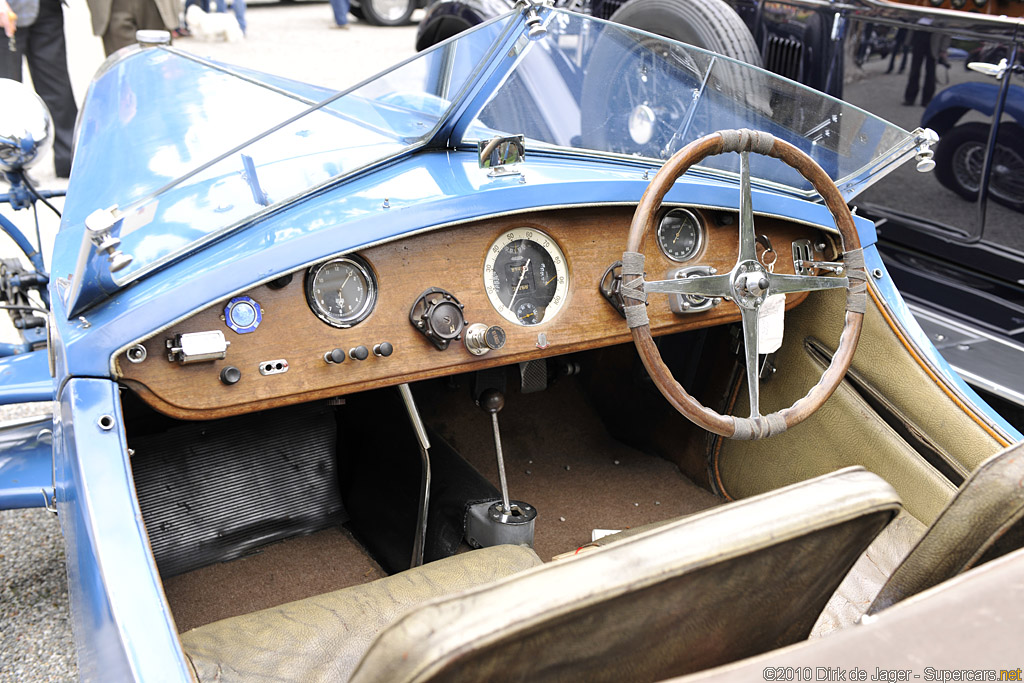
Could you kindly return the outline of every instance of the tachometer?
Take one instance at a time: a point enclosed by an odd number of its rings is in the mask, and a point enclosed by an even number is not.
[[[527,226],[507,231],[492,244],[487,254],[484,267],[484,283],[487,294],[493,306],[507,320],[520,325],[533,325],[551,321],[566,302],[569,284],[569,273],[564,255],[553,239],[539,230]]]
[[[376,282],[369,264],[363,258],[352,255],[331,260],[313,267],[309,270],[306,280],[306,291],[307,301],[311,309],[321,320],[335,327],[348,328],[367,318],[374,308],[377,290]]]
[[[697,215],[686,209],[678,208],[670,211],[662,218],[657,230],[657,240],[662,251],[669,259],[679,262],[684,262],[694,257],[700,249],[703,232],[703,226]]]

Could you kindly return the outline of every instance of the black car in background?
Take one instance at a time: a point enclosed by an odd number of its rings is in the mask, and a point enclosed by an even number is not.
[[[690,43],[750,63],[833,95],[908,128],[931,127],[941,137],[934,147],[935,172],[922,172],[907,163],[880,186],[873,186],[854,199],[859,214],[875,220],[879,232],[879,248],[889,270],[919,322],[952,366],[1017,428],[1024,428],[1024,71],[1017,50],[1024,39],[1024,3],[1017,0],[929,0],[922,4],[853,0],[844,4],[819,0],[555,0],[555,4]],[[422,49],[509,10],[512,0],[436,0],[419,24],[416,47]],[[926,154],[919,170],[930,170]]]

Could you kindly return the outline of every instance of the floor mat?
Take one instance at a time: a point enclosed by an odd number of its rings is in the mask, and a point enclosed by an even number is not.
[[[215,564],[164,580],[164,589],[178,628],[182,632],[215,621],[367,582],[383,577],[385,573],[364,551],[346,529],[333,528],[266,546],[255,554],[230,562]]]
[[[538,509],[534,548],[543,561],[589,542],[594,529],[618,530],[671,519],[718,505],[722,499],[690,482],[673,464],[657,456],[646,454],[613,439],[587,402],[585,396],[572,379],[558,382],[542,393],[525,394],[509,391],[499,421],[510,497],[529,503]],[[474,406],[465,391],[448,392],[438,383],[414,388],[425,418],[464,458],[497,487],[498,478],[490,416]]]

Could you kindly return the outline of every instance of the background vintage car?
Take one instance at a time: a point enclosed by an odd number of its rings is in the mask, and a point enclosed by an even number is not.
[[[104,410],[99,403],[105,402],[101,395],[91,393],[94,388],[99,388],[99,385],[91,382],[86,382],[84,383],[76,383],[76,389],[71,393],[77,393],[77,388],[81,386],[83,393],[76,396],[70,396],[69,399],[72,403],[78,403],[77,406],[73,404],[70,410],[72,415],[78,417],[74,424],[83,426],[83,431],[87,430],[91,424],[90,421],[90,417],[93,417],[89,414],[95,409]],[[151,440],[146,447],[141,444],[145,440],[144,436],[146,435],[142,432],[151,432],[150,436],[161,433],[161,430],[158,426],[157,431],[153,432],[151,430],[155,425],[151,425],[151,427],[139,427],[149,418],[145,418],[143,410],[143,414],[137,414],[133,413],[129,422],[133,426],[131,427],[132,433],[132,438],[137,440],[133,441],[139,444],[140,450],[141,448],[140,454],[148,454],[153,453],[155,448],[158,444],[154,443],[151,438]],[[80,318],[79,324],[89,323],[89,326],[85,326],[83,329],[87,330],[98,321],[98,325],[99,329],[103,329],[103,313],[100,313],[99,317],[97,317],[91,312],[87,313],[91,318],[91,322],[88,316],[86,317],[83,322]],[[145,386],[148,386],[147,382],[144,377],[140,379],[136,377],[125,377],[126,384],[131,384],[134,382],[141,382],[135,386],[140,392],[140,394],[144,394],[143,390]],[[102,430],[110,432],[112,425],[110,421],[104,423],[104,417],[111,417],[104,415],[99,415],[96,421],[96,425]],[[95,451],[95,458],[87,458],[84,462],[88,463],[89,467],[99,464],[102,459],[101,451]],[[132,356],[132,352],[137,346],[131,346],[125,351],[127,355],[125,356],[128,362],[133,362],[142,359],[138,356]],[[194,324],[201,325],[205,324],[205,318],[201,320],[197,317],[183,323],[186,327]],[[568,377],[573,377],[577,372],[571,364],[571,363],[564,368],[565,374]],[[394,206],[390,206],[392,204],[385,200],[384,205],[380,208],[384,209],[401,208],[400,200],[396,200]],[[131,469],[135,469],[141,477],[141,473],[144,468],[141,463],[141,460],[136,459]],[[76,365],[79,362],[86,362],[87,365],[89,362],[93,362],[94,358],[90,358],[87,356],[79,356],[75,359]],[[220,374],[221,380],[224,384],[230,385],[232,383],[230,380],[230,375],[225,375],[222,373]],[[78,441],[80,447],[85,447],[86,450],[92,450],[95,446],[84,441]],[[79,336],[81,333],[78,331],[71,331],[70,334],[72,339],[76,338],[85,339],[88,335]],[[123,524],[127,522],[129,523],[129,526],[122,526],[123,529],[130,532],[130,520],[123,518],[121,520],[114,523],[119,524]],[[258,298],[264,299],[264,301],[269,300],[264,297],[270,296],[272,300],[272,295],[268,295],[267,292],[263,292],[263,290],[258,290],[259,293],[257,294]],[[173,571],[170,567],[165,564],[158,559],[158,561],[162,566],[167,573],[169,579],[170,575]],[[154,536],[160,530],[164,530],[156,527],[150,529],[151,540],[155,543]],[[152,310],[146,311],[146,315],[153,314],[159,317],[161,315],[166,315],[167,313],[162,311],[158,312]],[[131,622],[131,618],[138,617],[145,617],[144,610],[139,610],[134,616],[130,616],[126,615]],[[180,604],[176,610],[179,620],[184,621],[184,617],[183,612],[179,611]],[[140,325],[144,327],[146,324],[145,318],[143,321],[136,321],[135,322],[133,318],[132,325],[136,324]],[[250,184],[253,191],[253,196],[257,198],[257,191],[258,187],[252,185],[250,180]],[[254,425],[250,425],[250,427],[246,428],[250,431],[258,431],[260,428]],[[358,358],[357,347],[353,347],[353,351],[354,355],[352,356],[353,360]],[[66,500],[61,500],[60,503],[64,505],[72,503],[71,499]],[[94,650],[90,650],[89,645],[86,645],[86,652],[95,652],[98,654],[102,654],[102,652],[97,652]],[[271,281],[267,281],[268,285],[272,285],[279,282],[276,278]],[[88,299],[86,299],[86,303],[84,308],[81,310],[85,311],[89,311],[90,309],[88,305]],[[279,232],[280,236],[284,239],[288,237],[287,232]],[[768,196],[760,192],[757,196],[759,199],[763,199]],[[80,562],[78,566],[86,569],[93,570],[89,567]],[[155,360],[159,360],[159,353],[151,353]],[[389,354],[385,352],[382,346],[381,348],[381,355],[386,357]],[[1004,426],[997,428],[995,433],[998,434],[1000,430],[1008,429]],[[193,376],[200,377],[198,369],[196,372],[190,371]],[[119,568],[115,571],[122,571],[120,570],[128,571],[131,567]],[[627,182],[631,184],[640,184],[634,180],[628,180]],[[169,301],[166,302],[172,306],[177,304],[181,302],[176,303]],[[279,365],[275,367],[278,371],[282,370],[281,366],[279,361]],[[272,425],[268,425],[264,424],[263,427],[264,429],[268,427],[272,429]],[[724,223],[718,227],[725,229],[727,225]],[[96,295],[95,290],[88,295],[95,297]],[[1003,433],[1008,434],[1013,433],[1012,430],[1008,430]],[[912,486],[908,493],[913,495],[913,488]],[[400,566],[401,564],[401,559],[399,556],[397,564]],[[555,411],[550,411],[548,415],[555,415]],[[224,209],[224,211],[231,211],[229,206]],[[142,421],[135,420],[141,415],[142,417]],[[92,659],[89,660],[90,665],[94,666]],[[92,159],[92,163],[95,163],[96,159],[94,156]],[[569,467],[565,466],[565,472],[569,471]],[[150,515],[150,522],[154,521],[152,515]],[[654,501],[655,506],[656,508],[659,501]],[[232,409],[227,409],[229,413],[230,411],[238,412]],[[140,486],[139,481],[136,481],[136,486]],[[229,317],[231,316],[225,311],[225,315]],[[122,317],[123,321],[127,321],[128,318],[123,318]],[[78,402],[84,398],[84,402],[79,403]],[[141,429],[141,432],[136,432],[136,429]],[[268,289],[281,289],[277,288],[271,287]],[[69,385],[69,392],[73,388]],[[113,499],[110,503],[117,503]],[[164,560],[166,560],[168,556],[164,555]],[[284,252],[275,252],[280,254],[284,254]],[[298,225],[302,225],[301,221],[299,221]],[[613,465],[619,465],[616,461]],[[571,386],[571,381],[570,383],[565,386]],[[130,402],[132,399],[125,399]],[[287,288],[287,284],[282,286]],[[74,305],[74,300],[72,300],[72,305]],[[145,341],[152,341],[152,339],[149,339]],[[442,398],[440,402],[445,402]],[[174,408],[170,410],[174,413]],[[982,424],[984,424],[985,420],[982,420]],[[134,568],[139,568],[138,564]],[[458,401],[460,399],[456,398],[454,399]],[[514,430],[520,432],[523,430]],[[923,515],[927,515],[927,513],[922,513]],[[245,353],[244,347],[242,352]],[[861,223],[862,227],[865,223]],[[607,313],[607,309],[603,309]],[[783,372],[787,369],[783,368]],[[445,413],[441,413],[442,417]],[[107,504],[103,501],[103,505]],[[68,510],[72,508],[64,508]],[[171,525],[175,522],[171,521]],[[540,338],[537,342],[540,343]],[[160,366],[159,361],[157,366]],[[542,160],[542,167],[544,163]],[[198,395],[196,398],[200,398],[202,400]],[[136,557],[135,560],[140,559]],[[76,440],[79,439],[75,436]],[[295,87],[294,85],[289,87]],[[249,173],[253,173],[250,170]],[[725,231],[731,231],[730,229]],[[314,339],[309,341],[315,341]],[[365,352],[364,355],[368,355]],[[124,366],[127,368],[130,366]],[[153,386],[159,386],[154,384]],[[159,403],[160,399],[157,399]],[[125,559],[129,559],[127,556]],[[213,311],[215,314],[216,310]],[[85,472],[82,473],[84,476]],[[110,521],[115,521],[113,520],[107,520]],[[563,238],[563,240],[568,238]],[[783,260],[783,265],[785,262]],[[99,536],[102,538],[102,535]],[[138,664],[141,666],[141,663]],[[250,174],[250,178],[252,177]],[[159,335],[159,331],[157,334]],[[232,358],[234,357],[232,354]],[[479,417],[477,414],[477,418]],[[106,425],[104,428],[104,424]],[[114,493],[112,489],[112,493]],[[112,594],[112,598],[114,597]],[[158,372],[159,374],[159,367]],[[219,426],[218,429],[219,432]],[[84,439],[84,433],[83,436]]]

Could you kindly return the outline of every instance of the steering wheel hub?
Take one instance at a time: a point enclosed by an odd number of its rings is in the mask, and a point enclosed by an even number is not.
[[[755,261],[741,261],[732,272],[731,282],[732,296],[733,301],[742,309],[755,310],[762,304],[769,294],[770,286],[769,273],[761,264]]]

